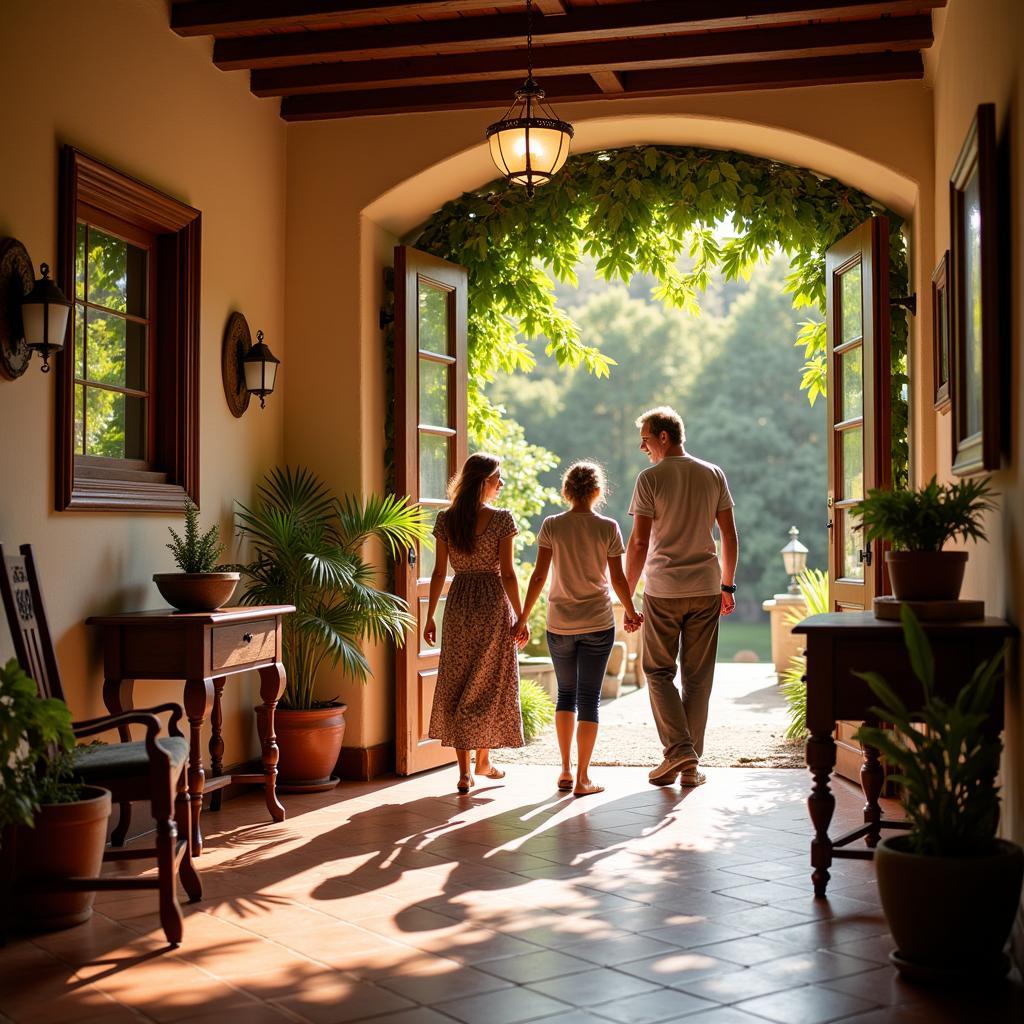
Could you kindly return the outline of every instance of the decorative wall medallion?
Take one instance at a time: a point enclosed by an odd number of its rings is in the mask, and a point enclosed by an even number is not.
[[[27,368],[31,354],[24,337],[21,312],[21,300],[31,291],[34,283],[34,274],[32,264],[28,254],[21,242],[13,238],[5,238],[0,243],[0,375],[11,381],[21,376]]]
[[[224,389],[227,403],[233,415],[237,418],[241,417],[247,409],[250,399],[250,394],[245,385],[244,367],[242,361],[252,345],[249,326],[243,314],[236,312],[231,314],[225,331],[222,350],[222,373]]]

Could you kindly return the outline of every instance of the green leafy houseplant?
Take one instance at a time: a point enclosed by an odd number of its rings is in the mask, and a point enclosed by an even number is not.
[[[175,563],[182,573],[209,573],[217,570],[217,561],[225,546],[220,542],[218,527],[214,525],[201,535],[199,528],[199,510],[191,498],[185,497],[185,520],[184,537],[180,536],[173,528],[168,528],[173,540],[165,546],[172,552]]]
[[[878,749],[899,772],[891,779],[902,786],[902,804],[912,827],[907,838],[913,853],[944,858],[990,854],[995,837],[999,814],[997,776],[1002,746],[998,736],[986,736],[982,729],[1002,677],[1002,654],[979,664],[952,704],[935,694],[935,663],[928,640],[912,611],[905,605],[901,610],[904,634],[912,668],[923,689],[923,705],[913,713],[877,672],[856,673],[866,680],[881,704],[871,709],[881,720],[892,723],[898,732],[862,725],[855,738]],[[927,728],[923,732],[914,727],[913,718],[919,718]]]
[[[788,740],[803,740],[807,734],[806,721],[806,655],[798,654],[790,659],[790,664],[782,674],[781,687],[787,707],[788,725],[784,735]],[[806,569],[797,576],[796,582],[806,607],[806,615],[824,614],[829,611],[827,574],[817,569]],[[805,615],[792,612],[786,621],[792,627],[802,621]]]
[[[238,567],[247,581],[243,604],[293,604],[297,610],[283,619],[282,658],[288,681],[281,707],[292,710],[308,710],[331,705],[333,701],[319,701],[316,695],[317,674],[325,661],[364,682],[369,676],[369,666],[361,646],[365,640],[404,642],[406,631],[416,625],[404,601],[374,587],[374,568],[361,556],[364,543],[373,536],[383,543],[393,558],[428,534],[423,509],[393,495],[340,499],[330,494],[325,484],[306,468],[274,468],[261,484],[252,508],[239,503],[236,516],[239,533],[252,544],[253,560]]]
[[[40,699],[35,683],[21,668],[16,660],[11,659],[0,670],[0,836],[4,827],[14,825],[33,826],[41,805],[73,802],[79,799],[80,787],[71,780],[70,753],[75,745],[69,708],[61,699]]]
[[[948,540],[986,540],[981,520],[984,513],[995,508],[990,501],[989,478],[966,479],[950,485],[939,485],[935,476],[923,488],[908,490],[873,489],[853,511],[864,528],[866,541],[877,540],[887,541],[894,550],[939,552]]]

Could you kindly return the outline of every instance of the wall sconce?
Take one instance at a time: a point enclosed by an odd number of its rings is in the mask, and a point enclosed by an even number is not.
[[[788,588],[788,594],[799,594],[800,590],[796,578],[806,567],[808,548],[797,539],[800,531],[793,525],[789,532],[790,540],[781,551],[786,573],[790,575],[790,582]]]
[[[54,282],[48,278],[49,268],[44,262],[40,268],[42,277],[35,281],[31,260],[24,246],[15,238],[6,238],[0,244],[0,373],[12,380],[22,375],[26,370],[33,351],[39,352],[43,359],[42,372],[49,372],[49,356],[63,347],[71,304]]]
[[[259,396],[261,408],[265,406],[265,397],[274,391],[279,361],[264,342],[263,331],[257,332],[257,344],[253,346],[249,326],[243,314],[235,312],[229,319],[225,332],[222,350],[222,374],[225,394],[229,408],[235,417],[241,417],[248,407],[251,394]]]

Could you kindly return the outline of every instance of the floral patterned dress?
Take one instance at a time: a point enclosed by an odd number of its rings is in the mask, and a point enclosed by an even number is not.
[[[472,553],[449,548],[449,560],[455,575],[447,597],[443,618],[439,670],[430,719],[429,736],[458,749],[517,747],[524,745],[519,698],[519,681],[517,653],[512,634],[515,617],[499,576],[499,541],[518,532],[511,512],[496,509],[482,533],[478,535]],[[438,515],[433,535],[448,543],[444,510]]]

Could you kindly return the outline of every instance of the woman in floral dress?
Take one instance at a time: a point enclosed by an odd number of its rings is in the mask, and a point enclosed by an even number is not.
[[[514,568],[513,538],[518,531],[510,512],[492,506],[503,485],[499,458],[479,452],[469,457],[449,487],[450,507],[439,513],[433,533],[437,541],[424,636],[427,645],[436,645],[435,611],[445,582],[449,558],[455,575],[445,606],[438,675],[428,735],[456,749],[459,769],[458,791],[466,794],[475,782],[470,765],[471,751],[476,750],[475,777],[502,779],[505,773],[490,762],[490,749],[524,746],[519,698],[517,647],[512,628],[522,611],[518,583]]]

